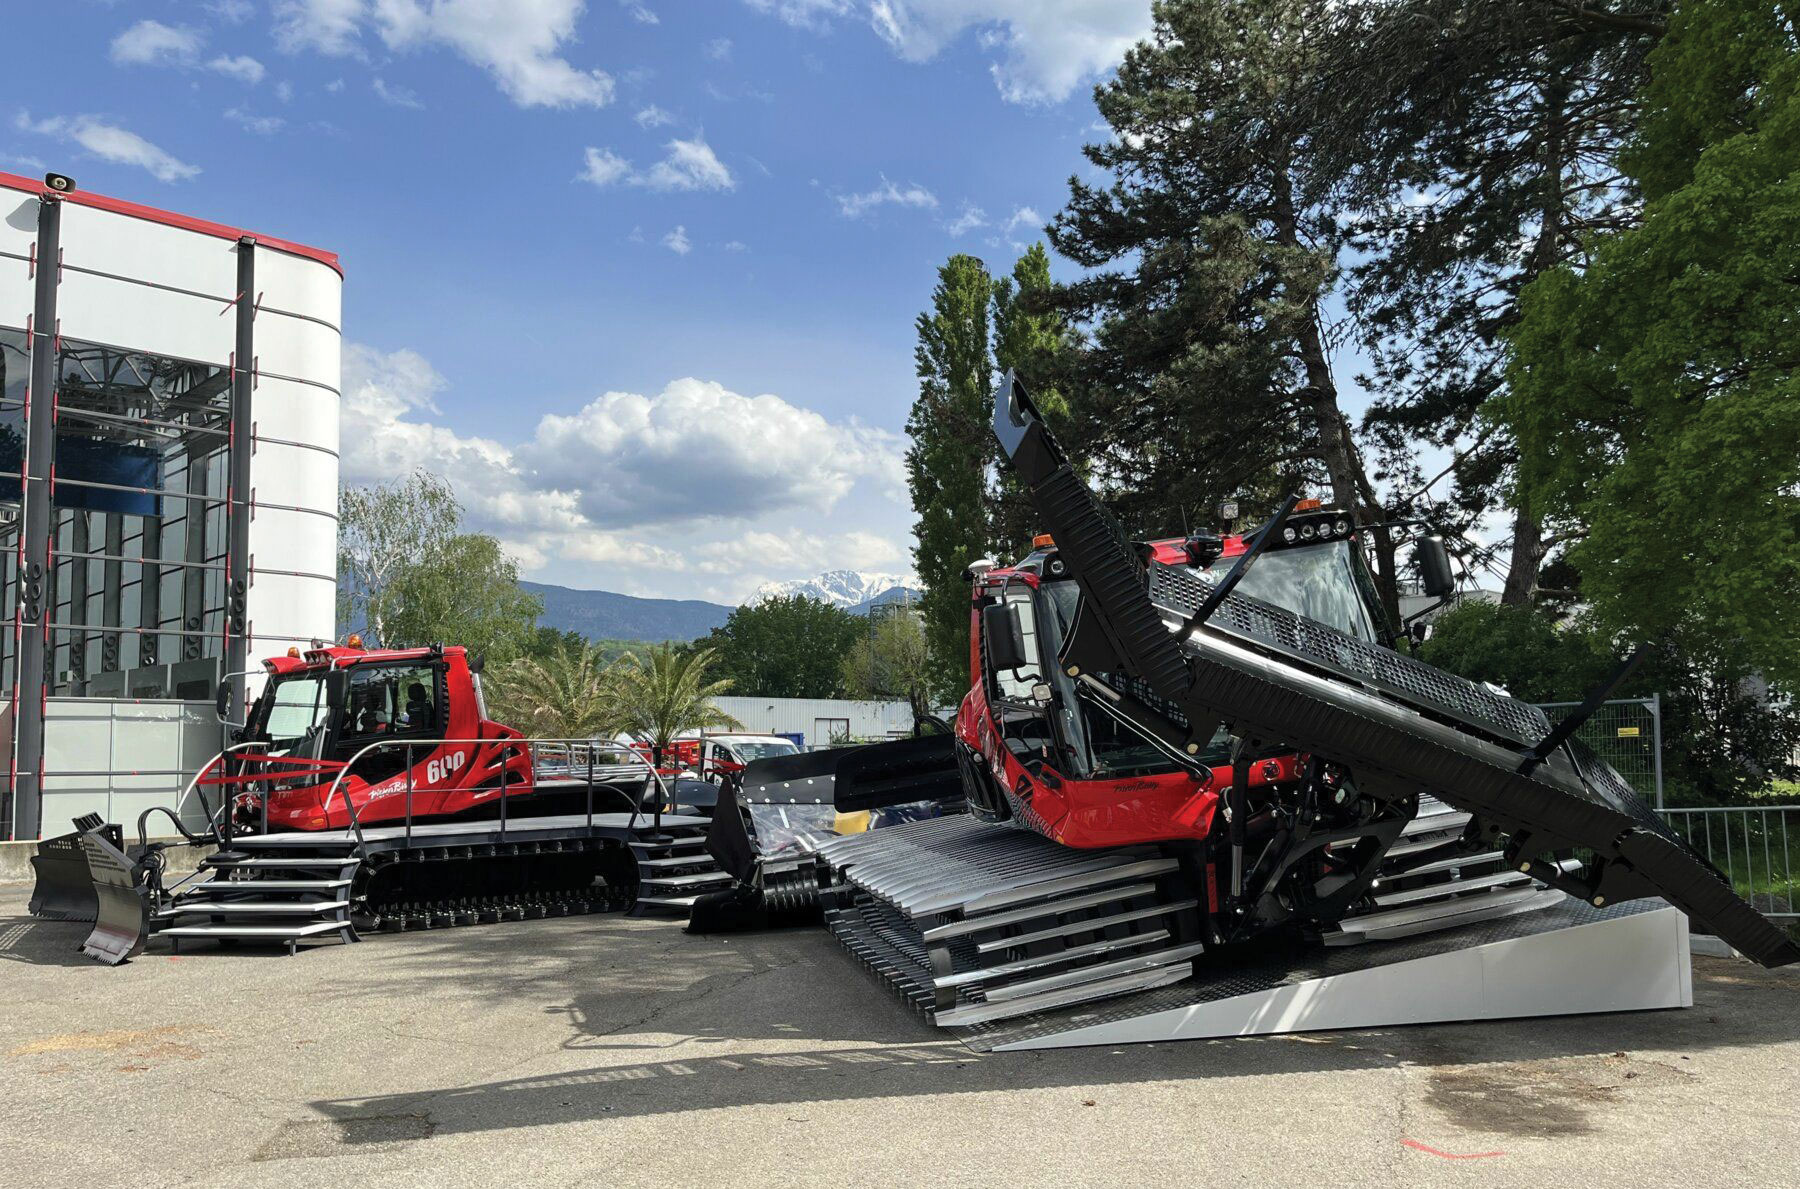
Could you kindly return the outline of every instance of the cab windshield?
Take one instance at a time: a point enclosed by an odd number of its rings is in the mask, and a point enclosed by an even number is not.
[[[1377,644],[1380,638],[1358,579],[1357,566],[1362,564],[1346,539],[1328,544],[1266,552],[1251,565],[1236,588],[1237,592],[1330,626],[1357,639]],[[1235,559],[1220,558],[1203,571],[1211,580],[1223,579]]]
[[[290,753],[296,745],[316,736],[325,723],[327,713],[323,673],[311,674],[301,673],[274,679],[268,683],[258,703],[257,733],[268,741],[268,753],[278,755]]]

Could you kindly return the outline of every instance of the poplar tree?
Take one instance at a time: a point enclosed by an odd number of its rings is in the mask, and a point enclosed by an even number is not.
[[[1065,359],[1075,340],[1065,315],[1054,306],[1048,253],[1041,243],[1034,243],[1015,263],[1010,277],[1000,278],[993,285],[993,350],[995,369],[1002,374],[1012,372],[1023,382],[1037,407],[1060,437],[1066,430],[1069,403],[1063,392]],[[995,556],[1011,559],[1023,556],[1041,526],[1009,468],[1001,465],[996,453],[990,509],[990,535]]]
[[[916,319],[918,341],[915,356],[920,391],[908,417],[906,467],[915,518],[914,566],[924,590],[921,600],[932,689],[942,699],[958,700],[968,687],[969,588],[962,575],[970,563],[988,552],[989,538],[986,498],[992,447],[991,421],[993,379],[989,315],[994,283],[981,260],[961,254],[952,256],[940,269],[930,308]]]

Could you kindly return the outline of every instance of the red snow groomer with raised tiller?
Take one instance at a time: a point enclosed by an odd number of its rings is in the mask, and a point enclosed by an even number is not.
[[[1526,936],[1635,916],[1660,897],[1765,966],[1800,961],[1800,944],[1756,911],[1573,733],[1629,666],[1554,729],[1541,710],[1399,652],[1400,631],[1380,613],[1350,517],[1290,499],[1253,533],[1132,543],[1111,520],[1050,435],[1022,388],[1009,378],[997,393],[994,432],[1049,535],[1014,566],[972,565],[971,682],[952,734],[750,765],[743,778],[746,815],[715,813],[712,851],[741,882],[736,903],[716,905],[720,924],[777,916],[815,897],[828,926],[860,960],[939,1025],[1034,1030],[1052,1014],[1139,992],[1144,1011],[1181,1013],[1216,994],[1247,956],[1280,947],[1405,939],[1451,952],[1488,930]],[[1424,542],[1419,561],[1429,589],[1450,585],[1442,545]],[[1103,1010],[1111,1018],[1140,1011],[1121,1002]]]

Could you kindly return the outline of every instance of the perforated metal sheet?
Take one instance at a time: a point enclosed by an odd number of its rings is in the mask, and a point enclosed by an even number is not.
[[[1208,626],[1364,683],[1417,706],[1481,726],[1502,737],[1524,745],[1533,745],[1551,731],[1550,723],[1540,708],[1490,691],[1473,682],[1412,660],[1394,650],[1352,638],[1327,626],[1247,596],[1232,593],[1207,621]],[[1151,602],[1186,618],[1197,609],[1215,586],[1211,579],[1186,569],[1153,563],[1148,579]]]

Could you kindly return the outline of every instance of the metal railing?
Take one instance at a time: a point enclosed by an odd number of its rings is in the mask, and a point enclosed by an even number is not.
[[[402,750],[405,797],[402,835],[409,846],[413,835],[416,782],[413,752],[449,746],[500,746],[499,841],[506,841],[508,829],[508,803],[512,796],[511,762],[523,747],[532,776],[529,785],[522,778],[516,786],[522,793],[534,793],[546,772],[564,771],[571,780],[585,774],[586,826],[593,827],[595,787],[607,773],[630,772],[641,767],[647,774],[647,785],[656,789],[653,804],[654,829],[661,831],[664,804],[670,800],[663,778],[650,759],[633,751],[587,739],[495,739],[448,738],[442,739],[395,739],[374,741],[356,752],[336,775],[321,804],[328,815],[333,801],[341,798],[359,850],[367,850],[361,818],[345,784],[365,756],[385,750]],[[633,797],[628,829],[635,830],[645,799],[642,794]],[[540,748],[562,757],[562,764],[543,765],[539,762]],[[601,754],[622,756],[624,763],[598,764],[596,758]],[[266,833],[268,796],[263,797],[264,827]]]
[[[1661,811],[1673,828],[1725,875],[1737,893],[1768,917],[1800,921],[1800,805],[1668,808]]]

